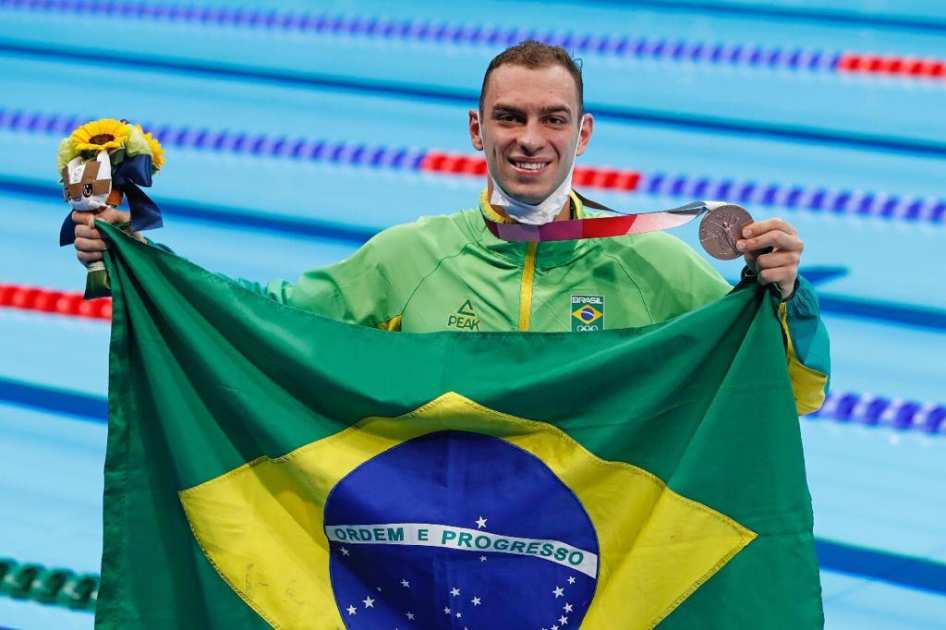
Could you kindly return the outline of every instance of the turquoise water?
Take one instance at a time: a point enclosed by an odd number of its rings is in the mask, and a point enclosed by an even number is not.
[[[168,126],[470,153],[464,121],[494,48],[434,41],[395,41],[355,34],[326,34],[24,9],[0,2],[1,110],[94,117],[117,116]],[[672,174],[940,199],[946,179],[946,81],[861,76],[585,54],[586,103],[601,115],[584,164]],[[208,211],[202,220],[169,215],[166,227],[152,236],[211,270],[263,281],[338,261],[355,250],[353,241],[220,224],[218,219],[236,211],[269,220],[316,220],[371,230],[475,205],[481,182],[471,178],[174,147],[151,195],[162,203],[194,204]],[[245,8],[479,25],[521,26],[596,34],[946,58],[946,9],[938,3],[796,1],[766,4],[805,12],[794,17],[755,13],[759,3],[730,1],[674,10],[651,3],[479,3],[472,8],[428,2],[393,5],[377,2],[309,3],[243,2]],[[827,419],[801,421],[819,538],[946,563],[946,436],[840,424]],[[97,572],[101,547],[101,475],[105,426],[0,401],[0,555]],[[889,307],[946,309],[942,272],[946,267],[946,225],[751,207],[756,217],[782,215],[795,224],[807,244],[803,264],[842,267],[847,273],[818,287],[827,294]],[[55,194],[36,193],[33,184],[53,185],[57,135],[0,126],[0,241],[6,254],[0,282],[77,290],[85,276],[68,249],[56,249],[56,236],[65,211]],[[824,316],[832,336],[833,390],[946,404],[946,331],[832,311]],[[0,378],[102,396],[106,391],[107,324],[0,308]],[[946,626],[946,585],[938,592],[827,570],[822,575],[828,628],[933,628]],[[0,598],[0,625],[27,628],[91,627],[91,616]],[[591,195],[629,209],[654,209],[683,202],[675,197],[637,193]],[[727,278],[738,274],[738,263],[718,265]],[[845,22],[844,15],[876,18],[877,23]],[[694,243],[693,226],[679,235]],[[236,6],[208,1],[200,6]]]

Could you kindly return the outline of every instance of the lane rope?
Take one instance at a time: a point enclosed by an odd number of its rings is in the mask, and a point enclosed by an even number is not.
[[[100,298],[92,300],[84,300],[82,292],[70,292],[51,290],[42,288],[0,283],[0,306],[20,310],[56,314],[66,316],[97,320],[110,321],[112,314],[112,298]]]
[[[821,409],[805,417],[812,420],[830,420],[845,424],[855,424],[868,427],[885,427],[902,431],[914,430],[931,434],[939,434],[946,433],[946,404],[925,403],[864,393],[844,392],[829,392]]]
[[[573,179],[576,187],[685,199],[720,199],[748,206],[802,210],[828,215],[865,217],[946,225],[946,199],[929,196],[909,196],[877,192],[668,173],[599,166],[576,166]],[[165,147],[266,158],[286,159],[376,169],[422,172],[441,175],[483,177],[486,173],[486,162],[481,156],[418,148],[398,147],[231,130],[146,123],[143,127],[152,132]],[[5,109],[0,109],[0,130],[60,137],[92,117],[88,116]]]
[[[100,581],[100,575],[89,573],[79,574],[66,568],[48,568],[38,563],[19,563],[9,558],[0,558],[0,594],[17,600],[28,600],[43,604],[59,606],[79,611],[94,612],[96,606]]]
[[[827,73],[880,75],[940,80],[946,77],[946,60],[895,55],[881,55],[852,51],[835,51],[741,43],[690,41],[684,39],[635,37],[627,34],[580,32],[564,30],[453,23],[420,19],[298,12],[237,7],[153,4],[145,2],[102,0],[0,0],[0,8],[38,13],[78,15],[210,27],[301,33],[310,35],[476,47],[501,48],[529,39],[563,47],[579,55],[594,55],[617,58]]]

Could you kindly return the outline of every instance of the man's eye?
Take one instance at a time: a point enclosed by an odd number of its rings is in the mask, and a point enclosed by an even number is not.
[[[551,117],[547,119],[548,123],[556,126],[560,126],[566,124],[566,120],[561,117]]]

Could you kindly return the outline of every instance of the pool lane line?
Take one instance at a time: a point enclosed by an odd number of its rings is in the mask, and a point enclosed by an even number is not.
[[[946,199],[930,197],[905,197],[878,192],[836,189],[656,172],[647,173],[632,169],[575,165],[573,184],[578,187],[690,199],[722,199],[754,206],[808,211],[818,214],[866,217],[946,225]],[[395,147],[224,129],[194,128],[144,121],[144,128],[152,132],[164,146],[205,152],[334,164],[387,170],[420,171],[439,175],[483,177],[487,174],[486,160],[478,154],[448,153],[432,149]],[[0,130],[58,137],[69,134],[76,126],[92,117],[0,108]]]
[[[107,321],[111,321],[112,313],[112,302],[110,298],[101,298],[85,300],[81,292],[59,291],[38,287],[4,283],[0,283],[0,308],[9,308],[17,310],[56,314],[62,316]]]
[[[946,564],[922,558],[886,551],[877,550],[816,537],[815,542],[816,552],[821,569],[881,581],[898,586],[925,591],[940,595],[946,595]]]
[[[832,293],[827,293],[819,291],[818,296],[822,312],[833,313],[861,319],[881,321],[935,331],[946,331],[946,310],[926,306],[876,300],[869,300]]]
[[[72,418],[102,424],[107,422],[108,407],[106,398],[102,396],[46,386],[0,377],[0,401],[34,410],[68,416]]]
[[[876,55],[855,51],[834,51],[744,43],[691,41],[681,39],[636,37],[624,34],[586,32],[549,28],[544,29],[455,23],[418,18],[390,19],[386,17],[256,9],[239,7],[159,5],[145,2],[105,0],[0,0],[0,8],[49,14],[95,16],[111,19],[194,25],[207,28],[233,28],[267,31],[273,33],[302,33],[318,37],[343,37],[391,42],[395,41],[499,49],[530,39],[562,47],[577,55],[715,65],[825,73],[856,73],[918,79],[946,79],[946,60],[895,55]]]
[[[865,393],[829,391],[820,409],[803,417],[809,421],[828,420],[838,423],[876,428],[883,427],[900,431],[918,431],[930,434],[946,434],[946,404],[926,403]]]
[[[810,9],[801,7],[776,6],[771,3],[744,3],[734,4],[701,0],[594,0],[594,3],[626,7],[641,7],[662,12],[694,12],[752,18],[786,20],[835,25],[925,31],[939,33],[946,31],[946,16],[941,20],[927,20],[912,17],[888,15],[872,15],[836,9]]]
[[[219,60],[215,63],[196,60],[164,59],[141,53],[108,53],[81,47],[25,44],[21,42],[0,39],[0,52],[50,59],[61,62],[65,59],[118,67],[141,71],[167,71],[196,76],[306,87],[355,94],[383,95],[410,101],[419,100],[473,106],[478,102],[478,91],[405,82],[362,79],[348,76],[270,68],[252,68]],[[670,128],[784,140],[806,144],[826,145],[926,157],[946,157],[946,143],[878,134],[849,132],[796,124],[767,123],[740,119],[586,102],[587,109],[600,119]]]

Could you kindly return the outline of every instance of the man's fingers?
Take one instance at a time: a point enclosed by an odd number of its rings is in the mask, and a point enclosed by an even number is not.
[[[741,251],[746,251],[750,252],[769,247],[784,251],[796,251],[800,253],[803,249],[803,243],[797,236],[789,233],[778,230],[774,230],[762,234],[756,237],[737,241],[737,248]]]
[[[105,221],[110,224],[123,223],[130,221],[130,213],[126,211],[120,211],[110,206],[106,206],[95,218]]]
[[[107,247],[105,241],[100,239],[76,238],[75,243],[75,247],[77,251],[90,252],[98,252],[105,251]]]
[[[73,211],[71,216],[73,223],[94,227],[95,220],[102,220],[111,224],[124,223],[130,221],[130,212],[120,211],[110,206],[105,206],[93,211]]]
[[[84,224],[77,224],[75,227],[75,238],[102,239],[101,235],[97,229]]]
[[[793,226],[779,217],[758,221],[748,225],[743,230],[743,237],[751,237],[760,235],[774,230],[784,232],[793,235],[797,235],[797,232]]]
[[[71,215],[72,221],[78,225],[90,225],[90,218],[94,221],[95,212],[87,212],[73,211]]]
[[[773,283],[778,283],[782,284],[787,282],[790,280],[794,281],[795,274],[789,269],[785,267],[779,267],[772,269],[764,269],[760,271],[758,276],[760,283],[765,285]]]
[[[91,263],[103,260],[103,254],[100,252],[93,252],[77,251],[77,257],[79,261],[83,264],[87,266]]]
[[[797,266],[800,260],[800,253],[796,251],[780,251],[761,255],[756,258],[759,269],[772,269],[782,267],[790,267]]]

